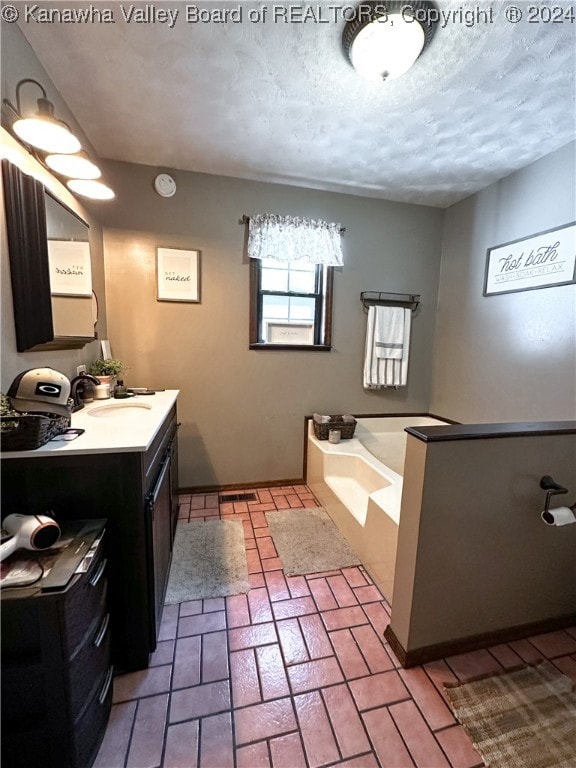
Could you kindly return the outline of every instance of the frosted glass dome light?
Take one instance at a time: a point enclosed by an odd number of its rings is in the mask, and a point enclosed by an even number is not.
[[[424,46],[425,38],[423,29],[419,23],[406,21],[401,14],[390,14],[385,23],[375,20],[360,30],[351,47],[351,62],[360,75],[371,80],[389,80],[397,78],[410,69],[420,54]]]
[[[385,4],[373,2],[364,3],[358,6],[354,17],[348,21],[344,29],[342,43],[344,51],[351,64],[361,76],[371,81],[380,82],[398,78],[412,67],[432,38],[437,20],[437,10],[433,3],[428,0],[416,0],[409,4],[393,0]]]

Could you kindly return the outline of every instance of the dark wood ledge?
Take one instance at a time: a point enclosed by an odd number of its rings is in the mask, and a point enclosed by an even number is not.
[[[433,442],[478,439],[490,439],[494,438],[572,434],[576,434],[576,421],[555,421],[551,422],[522,422],[483,424],[451,424],[444,426],[406,427],[405,431],[420,440],[426,442]]]

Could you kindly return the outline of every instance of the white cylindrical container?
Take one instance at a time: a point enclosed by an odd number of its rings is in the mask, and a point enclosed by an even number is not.
[[[110,385],[107,382],[102,384],[96,385],[94,387],[94,399],[97,400],[110,399],[111,395]]]
[[[340,442],[341,436],[341,430],[337,429],[333,429],[329,430],[329,443],[336,444]]]

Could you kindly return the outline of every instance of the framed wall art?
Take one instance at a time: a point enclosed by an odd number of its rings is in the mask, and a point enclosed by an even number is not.
[[[157,301],[187,302],[200,303],[200,250],[187,250],[157,247]]]
[[[314,345],[314,323],[301,323],[279,322],[268,321],[266,324],[266,341],[270,343],[279,344],[299,344]]]
[[[90,297],[92,293],[92,286],[90,252],[90,246],[88,242],[82,241],[58,240],[48,240],[48,252],[50,287],[51,295],[86,297]]]
[[[484,289],[484,296],[572,284],[576,282],[576,221],[569,224],[487,249]]]

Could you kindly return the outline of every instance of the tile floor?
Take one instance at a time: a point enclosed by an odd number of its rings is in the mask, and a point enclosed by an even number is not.
[[[158,646],[149,669],[116,677],[113,710],[94,768],[311,768],[326,766],[353,768],[473,768],[484,764],[445,703],[442,684],[548,657],[563,672],[576,680],[576,629],[559,631],[448,658],[403,671],[382,634],[389,621],[390,608],[361,566],[303,577],[285,577],[266,524],[265,511],[318,505],[307,486],[255,490],[259,502],[220,503],[217,494],[181,496],[180,520],[192,522],[217,516],[241,518],[244,523],[251,588],[247,595],[193,601],[165,607]]]

